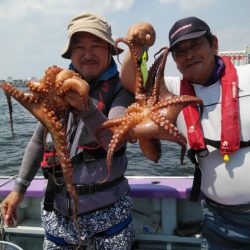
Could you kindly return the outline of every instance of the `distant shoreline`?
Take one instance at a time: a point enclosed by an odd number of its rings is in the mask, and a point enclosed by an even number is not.
[[[27,87],[28,80],[15,80],[7,81],[9,80],[4,81],[6,80],[0,80],[0,83],[8,82],[9,83],[16,87]]]

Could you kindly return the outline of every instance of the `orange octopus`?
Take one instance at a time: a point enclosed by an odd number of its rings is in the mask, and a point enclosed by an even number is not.
[[[181,146],[181,164],[183,164],[183,160],[186,152],[186,147],[187,141],[185,137],[178,129],[175,124],[176,124],[177,117],[183,108],[192,103],[197,103],[201,108],[202,113],[203,104],[202,100],[196,97],[187,95],[177,96],[169,92],[166,87],[164,81],[164,71],[168,53],[168,48],[162,48],[157,54],[161,53],[155,60],[148,73],[148,78],[145,86],[143,83],[143,79],[140,67],[138,54],[132,42],[124,38],[118,38],[115,43],[123,42],[129,47],[135,69],[135,102],[127,108],[125,114],[121,117],[112,119],[105,122],[101,125],[97,131],[97,139],[102,130],[107,129],[112,130],[113,136],[108,147],[107,156],[107,161],[108,175],[110,175],[112,159],[114,152],[118,146],[126,141],[131,141],[138,140],[140,148],[146,157],[157,163],[161,156],[161,145],[160,140],[166,140],[175,142]]]
[[[0,86],[5,92],[8,98],[10,96],[14,98],[21,104],[41,122],[50,134],[51,134],[55,149],[57,153],[64,177],[66,187],[74,202],[74,218],[76,222],[78,202],[78,197],[73,184],[72,169],[72,164],[71,164],[67,148],[66,135],[66,127],[62,124],[61,119],[64,118],[64,124],[66,124],[68,112],[70,106],[64,99],[64,95],[69,91],[73,91],[80,95],[83,102],[83,110],[87,110],[89,86],[87,82],[81,79],[79,74],[70,70],[65,70],[56,66],[52,66],[47,69],[43,78],[37,82],[33,81],[28,82],[27,85],[30,91],[24,92],[17,89],[9,83],[2,83]]]

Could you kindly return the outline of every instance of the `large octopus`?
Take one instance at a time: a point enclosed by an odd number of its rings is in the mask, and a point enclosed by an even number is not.
[[[78,202],[78,197],[73,184],[73,176],[72,166],[67,148],[66,135],[66,130],[67,118],[70,105],[64,99],[65,94],[69,91],[74,91],[81,97],[83,110],[87,109],[89,86],[87,82],[81,79],[79,74],[70,70],[65,70],[56,66],[52,66],[47,69],[43,78],[38,81],[31,81],[27,83],[29,91],[25,92],[17,89],[9,83],[2,83],[0,86],[5,92],[8,98],[10,96],[14,98],[21,104],[40,121],[51,135],[58,158],[59,162],[60,162],[66,186],[68,191],[74,202],[74,220],[76,221]],[[63,119],[64,123],[61,123]]]
[[[175,95],[169,92],[166,87],[164,81],[164,73],[168,50],[167,48],[162,48],[157,54],[161,54],[155,60],[148,73],[148,78],[145,86],[143,83],[143,78],[140,67],[138,62],[140,58],[132,42],[124,38],[118,38],[115,43],[123,42],[129,47],[135,69],[135,102],[127,108],[125,114],[121,117],[112,119],[105,122],[101,125],[97,131],[97,138],[99,138],[101,131],[105,129],[112,130],[113,136],[108,147],[107,156],[107,161],[108,175],[110,174],[113,155],[118,146],[126,141],[133,141],[138,140],[141,150],[147,158],[157,163],[161,156],[161,145],[160,140],[166,140],[175,142],[181,146],[181,164],[183,164],[183,160],[186,152],[186,147],[187,141],[184,135],[177,129],[176,124],[177,117],[182,109],[191,103],[195,103],[199,104],[202,110],[203,104],[202,100],[196,97],[184,95],[180,96]]]

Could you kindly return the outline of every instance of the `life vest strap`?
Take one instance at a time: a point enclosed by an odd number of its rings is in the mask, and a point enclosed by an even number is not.
[[[206,146],[207,145],[209,145],[215,148],[220,149],[221,141],[217,140],[213,140],[205,138],[204,138]],[[246,141],[240,141],[240,148],[246,147],[250,146],[250,140]]]
[[[106,158],[107,154],[107,152],[101,147],[94,150],[92,150],[84,149],[83,151],[76,155],[71,158],[71,160],[73,164],[78,164],[82,162],[90,162],[99,159]],[[122,156],[125,152],[126,151],[126,147],[122,147],[114,153],[114,157]]]
[[[191,148],[187,152],[187,156],[194,165],[195,169],[194,170],[194,177],[192,187],[190,193],[189,200],[192,201],[198,201],[198,200],[200,196],[201,176],[202,177],[198,162],[196,158],[197,151]]]
[[[88,184],[74,184],[75,189],[78,195],[84,195],[93,194],[97,192],[100,192],[113,187],[117,185],[122,182],[125,178],[126,177],[122,176],[109,182],[100,183]],[[66,186],[64,185],[56,185],[56,192],[59,193],[66,193],[67,191]]]
[[[47,179],[48,179],[47,187],[46,188],[45,195],[43,203],[43,208],[44,210],[49,212],[53,211],[54,205],[54,199],[55,195],[56,183],[54,182],[53,175],[48,173]]]
[[[67,190],[65,184],[57,185],[54,181],[53,176],[52,174],[48,174],[48,182],[47,187],[45,192],[45,196],[43,206],[44,210],[49,211],[49,212],[53,211],[54,205],[54,204],[55,193],[66,193],[67,195]],[[86,184],[75,184],[74,186],[77,193],[79,195],[93,194],[97,192],[100,192],[115,186],[125,180],[125,176],[122,176],[109,182],[102,183]]]

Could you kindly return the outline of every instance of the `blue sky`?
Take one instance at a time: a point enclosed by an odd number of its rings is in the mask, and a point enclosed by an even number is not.
[[[0,29],[1,33],[0,44],[0,79],[6,80],[10,75],[15,79],[24,79],[28,77],[42,77],[45,69],[52,65],[57,65],[66,69],[70,60],[61,59],[60,54],[66,40],[67,34],[66,29],[69,22],[73,16],[83,11],[90,11],[104,16],[112,26],[113,34],[114,39],[125,35],[129,26],[135,22],[144,21],[152,23],[156,29],[157,37],[155,45],[151,50],[149,55],[151,59],[153,55],[158,49],[164,46],[168,46],[168,34],[169,30],[176,20],[189,16],[196,16],[202,19],[208,23],[212,31],[219,38],[219,48],[221,51],[230,50],[244,50],[246,45],[250,45],[250,0],[191,0],[89,0],[0,0]],[[177,75],[179,74],[170,56],[166,68],[166,75]],[[150,58],[149,67],[152,62]]]

